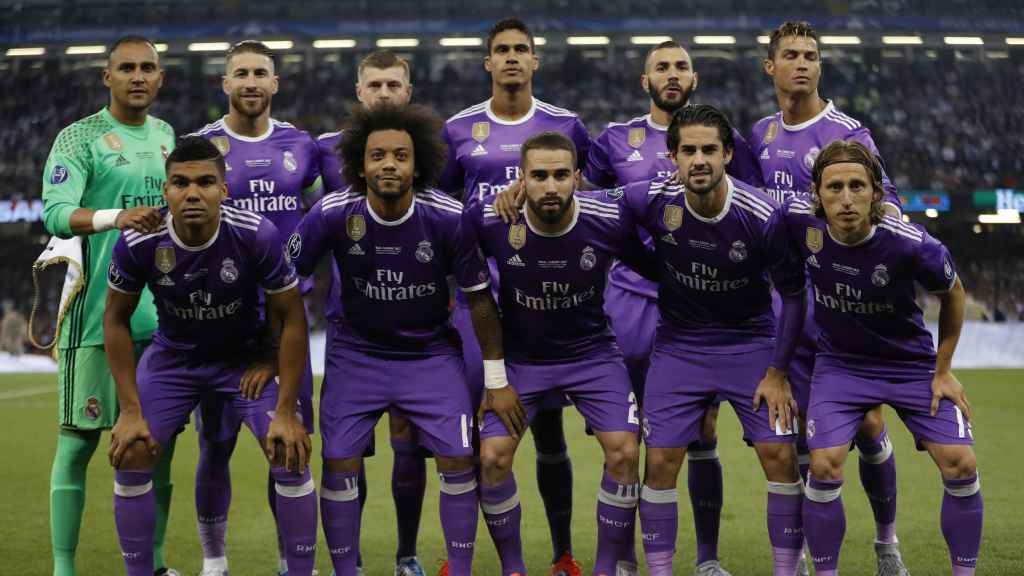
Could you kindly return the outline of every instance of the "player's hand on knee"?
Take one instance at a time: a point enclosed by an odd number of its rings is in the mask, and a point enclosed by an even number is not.
[[[755,411],[759,410],[762,401],[766,402],[768,409],[768,418],[769,426],[781,433],[792,433],[795,429],[793,417],[797,412],[797,406],[785,373],[770,366],[765,376],[759,383],[753,398],[753,407]]]
[[[277,371],[276,366],[272,362],[264,360],[259,360],[251,364],[242,375],[239,385],[240,391],[243,397],[250,400],[257,400],[261,395],[263,390],[268,382],[277,375]]]
[[[517,219],[519,210],[525,201],[525,196],[523,184],[521,179],[517,179],[510,183],[507,189],[497,194],[493,206],[495,211],[506,224],[514,222]]]
[[[519,439],[525,431],[527,426],[526,412],[517,393],[512,385],[501,388],[485,390],[485,403],[480,412],[492,411],[501,419],[513,438]]]
[[[932,399],[930,412],[932,416],[936,415],[938,411],[941,398],[946,398],[954,403],[969,421],[971,418],[971,409],[970,404],[967,399],[965,390],[962,385],[952,373],[947,371],[940,373],[937,372],[933,378],[931,386],[932,394]]]
[[[145,444],[146,450],[151,456],[156,456],[160,444],[151,436],[148,424],[139,412],[134,410],[127,410],[121,412],[111,432],[111,442],[108,457],[111,464],[114,468],[119,468],[135,442],[140,441]]]
[[[291,471],[300,473],[305,470],[311,450],[311,443],[307,431],[297,416],[293,413],[283,413],[279,410],[272,419],[267,433],[265,450],[269,461],[275,466],[282,466]]]
[[[145,234],[155,231],[161,225],[161,218],[158,208],[142,206],[142,207],[129,208],[121,210],[115,221],[115,227],[120,230],[126,228],[130,228],[140,233]]]

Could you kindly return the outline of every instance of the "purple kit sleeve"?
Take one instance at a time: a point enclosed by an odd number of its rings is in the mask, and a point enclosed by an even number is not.
[[[301,276],[309,276],[313,274],[319,259],[326,250],[330,235],[330,229],[327,225],[322,203],[335,195],[328,195],[316,203],[302,219],[289,239],[286,244],[287,255]]]
[[[806,291],[803,290],[796,294],[790,294],[780,293],[782,308],[777,328],[776,345],[772,359],[772,366],[783,371],[787,371],[796,349],[797,344],[802,332],[806,314]]]
[[[728,174],[741,181],[755,187],[760,188],[764,187],[763,179],[757,157],[752,150],[749,144],[737,130],[733,129],[734,143],[733,156],[726,169]]]
[[[273,294],[283,292],[298,285],[298,278],[286,246],[282,246],[277,227],[268,219],[262,218],[255,236],[253,246],[261,288],[268,294]]]
[[[922,241],[918,246],[915,256],[915,280],[930,292],[937,293],[949,292],[954,285],[957,273],[948,249],[940,242],[922,230],[924,236]]]
[[[628,267],[653,282],[659,282],[659,267],[653,250],[643,243],[638,233],[639,231],[634,217],[633,210],[625,205],[625,195],[620,200],[619,220],[620,232],[619,250],[617,257]]]
[[[586,128],[580,119],[576,118],[573,125],[571,137],[576,147],[577,155],[577,167],[582,170],[586,167],[592,143],[590,135]]]
[[[140,294],[145,285],[144,272],[137,262],[123,235],[118,238],[114,247],[110,264],[107,273],[107,282],[109,287],[117,291],[129,294]]]
[[[446,123],[442,131],[442,138],[447,146],[448,150],[446,164],[436,187],[454,197],[460,197],[459,192],[465,188],[465,177],[457,156],[457,144],[453,139],[451,132],[451,124]]]
[[[482,203],[477,203],[464,211],[461,217],[456,236],[456,245],[454,266],[456,281],[461,291],[466,292],[474,292],[488,288],[490,284],[489,269],[480,243],[479,226],[482,220]]]
[[[605,130],[593,143],[590,149],[587,159],[587,163],[583,171],[584,177],[593,185],[599,188],[606,188],[614,186],[616,179],[613,171],[610,165],[607,149],[609,145],[609,130]]]

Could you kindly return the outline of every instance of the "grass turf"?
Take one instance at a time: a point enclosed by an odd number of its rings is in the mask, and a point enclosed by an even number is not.
[[[57,429],[55,423],[56,385],[50,393],[39,390],[55,383],[53,375],[6,375],[0,376],[0,406],[7,420],[0,442],[6,462],[0,469],[0,519],[0,573],[42,575],[50,574],[48,506],[49,476]],[[973,404],[976,445],[986,507],[985,525],[978,575],[1024,575],[1024,550],[1019,539],[1024,530],[1024,505],[1018,489],[1023,471],[1019,416],[1024,413],[1024,370],[965,370],[957,372]],[[722,518],[720,555],[724,566],[737,576],[771,574],[771,559],[765,524],[765,482],[753,452],[742,444],[739,424],[731,410],[721,410],[719,448],[725,475],[725,505]],[[937,470],[925,453],[915,452],[912,439],[891,409],[886,411],[897,458],[899,484],[898,527],[904,558],[912,573],[922,575],[949,574],[946,546],[938,526],[942,487]],[[275,575],[276,540],[271,516],[266,503],[266,467],[254,441],[246,430],[232,461],[233,497],[228,535],[228,555],[233,575]],[[103,438],[89,469],[85,514],[78,553],[79,575],[123,574],[112,512],[112,471],[106,461],[107,436]],[[394,511],[390,493],[391,461],[386,424],[377,427],[378,456],[367,461],[369,497],[363,519],[361,546],[368,575],[391,574],[395,544]],[[601,455],[595,440],[584,435],[581,418],[573,409],[566,410],[566,428],[575,477],[573,535],[576,556],[588,574],[594,557],[596,490],[601,474]],[[174,494],[166,547],[168,563],[186,575],[198,574],[201,564],[193,501],[193,479],[198,447],[192,427],[179,438],[173,470]],[[847,461],[845,499],[848,526],[840,567],[844,574],[874,574],[873,519],[858,478],[856,454]],[[532,443],[528,438],[520,448],[515,467],[523,503],[523,540],[527,564],[534,574],[547,574],[550,553],[548,529],[535,482]],[[435,572],[445,552],[437,512],[438,478],[430,473],[419,543],[419,556],[430,574]],[[695,543],[685,477],[681,477],[680,532],[675,574],[691,574]],[[497,558],[482,520],[479,527],[474,573],[484,575],[500,574]],[[317,565],[322,575],[331,573],[321,534]],[[314,476],[319,479],[321,463],[314,460]]]

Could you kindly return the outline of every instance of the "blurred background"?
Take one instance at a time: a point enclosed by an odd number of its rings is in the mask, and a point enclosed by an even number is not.
[[[141,33],[158,43],[167,78],[152,113],[170,122],[181,135],[225,115],[228,106],[220,86],[225,51],[232,42],[248,38],[261,39],[277,51],[281,88],[273,103],[273,116],[316,134],[337,129],[354,103],[355,64],[375,47],[390,47],[411,62],[415,101],[431,105],[444,117],[489,97],[491,79],[482,66],[485,32],[498,18],[522,16],[537,36],[541,68],[534,80],[535,95],[548,102],[578,112],[595,138],[609,121],[623,121],[647,113],[648,97],[638,82],[646,48],[670,37],[688,47],[701,81],[692,101],[721,106],[745,135],[756,120],[778,110],[771,82],[761,69],[770,30],[786,19],[809,19],[822,36],[823,72],[820,94],[869,127],[902,197],[907,218],[924,226],[952,249],[970,298],[969,320],[1013,324],[1024,319],[1024,231],[1019,218],[1024,206],[1024,103],[1021,92],[1024,69],[1024,3],[993,0],[791,0],[784,5],[746,0],[491,1],[391,0],[332,2],[148,0],[126,3],[100,0],[0,2],[0,247],[0,330],[9,353],[28,349],[17,335],[32,303],[31,264],[49,239],[41,223],[41,171],[53,140],[62,127],[103,107],[110,98],[100,79],[107,49],[118,36]],[[38,323],[52,333],[62,276],[57,272],[44,277]]]

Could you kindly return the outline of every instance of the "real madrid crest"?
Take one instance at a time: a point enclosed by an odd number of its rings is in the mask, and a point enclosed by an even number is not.
[[[580,259],[580,268],[585,271],[588,271],[594,268],[597,262],[597,258],[594,249],[588,246],[583,249]]]
[[[210,141],[220,152],[222,156],[226,156],[230,149],[230,142],[227,137],[223,136],[218,136],[210,139]]]
[[[508,236],[508,240],[511,247],[517,251],[523,248],[525,245],[527,237],[527,233],[525,225],[521,224],[513,224],[509,229]]]
[[[123,142],[118,134],[112,132],[108,132],[103,136],[103,140],[112,151],[119,152],[123,151]]]
[[[738,240],[732,243],[728,256],[731,261],[738,263],[746,260],[748,253],[745,243]]]
[[[663,214],[663,223],[670,232],[676,230],[681,227],[683,220],[683,211],[680,206],[671,204],[664,207]]]
[[[806,245],[812,253],[816,254],[822,250],[823,246],[823,233],[821,229],[813,227],[808,227],[806,231]]]
[[[366,230],[366,225],[365,218],[360,214],[349,215],[346,221],[346,231],[348,236],[352,241],[357,242],[361,240],[365,236]]]
[[[874,269],[871,276],[871,283],[877,287],[884,287],[888,285],[890,281],[890,277],[886,266],[882,264],[878,264]]]
[[[820,148],[815,146],[809,149],[803,160],[806,168],[809,170],[811,170],[820,152]]]
[[[472,138],[479,143],[483,142],[489,137],[490,129],[490,123],[485,121],[474,123],[472,127]]]
[[[176,255],[173,247],[164,246],[162,247],[157,247],[155,250],[154,260],[156,268],[161,272],[165,274],[169,273],[174,267],[176,263]]]
[[[284,151],[283,156],[283,164],[285,168],[288,172],[293,173],[298,169],[298,165],[296,159],[291,151]]]
[[[239,278],[239,272],[233,260],[229,258],[225,258],[222,262],[222,266],[220,272],[220,279],[226,283],[233,283]]]
[[[644,143],[646,139],[646,129],[642,126],[637,128],[631,128],[628,133],[628,142],[631,147],[636,148],[640,148]]]
[[[433,258],[434,254],[430,241],[425,240],[420,242],[415,252],[415,256],[418,262],[426,264],[430,262]]]
[[[778,121],[773,120],[769,125],[767,130],[763,138],[762,144],[766,145],[772,142],[776,139],[778,131]]]

